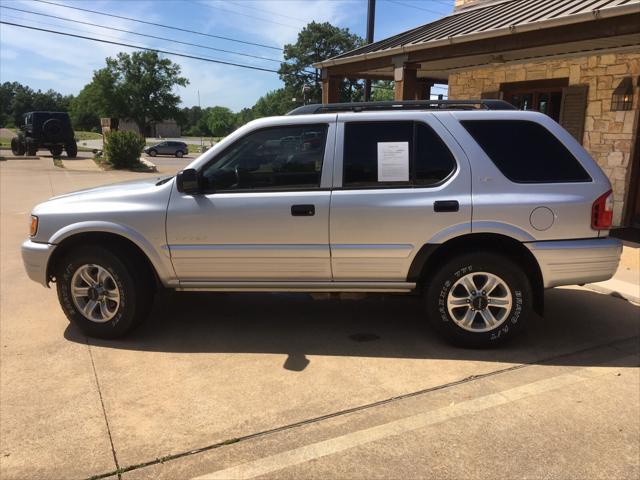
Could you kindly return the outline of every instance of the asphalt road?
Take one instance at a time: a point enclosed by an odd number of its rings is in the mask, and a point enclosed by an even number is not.
[[[577,287],[550,290],[546,296],[546,310],[517,341],[499,350],[466,350],[449,347],[425,325],[419,297],[377,296],[362,300],[315,300],[304,294],[171,294],[159,298],[149,320],[125,340],[102,341],[86,338],[69,325],[58,306],[55,293],[26,279],[18,249],[25,236],[30,207],[54,194],[150,174],[60,169],[45,159],[0,162],[0,477],[4,479],[117,477],[132,478],[467,478],[638,478],[640,474],[640,308],[624,300]]]

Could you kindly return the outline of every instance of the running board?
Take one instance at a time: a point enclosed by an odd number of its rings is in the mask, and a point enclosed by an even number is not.
[[[271,281],[261,282],[248,282],[244,281],[226,282],[181,281],[176,288],[177,291],[212,291],[279,292],[401,292],[405,293],[413,291],[416,287],[416,282],[292,282],[275,282]]]

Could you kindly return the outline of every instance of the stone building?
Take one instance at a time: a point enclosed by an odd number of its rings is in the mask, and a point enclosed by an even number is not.
[[[435,83],[448,84],[449,99],[502,98],[519,108],[541,111],[554,118],[578,139],[597,161],[611,180],[615,197],[614,224],[640,227],[640,138],[638,134],[640,101],[640,0],[627,0],[455,0],[455,10],[451,15],[396,36],[370,44],[319,64],[323,75],[323,103],[336,101],[338,85],[343,78],[393,79],[395,83],[395,99],[402,100],[430,98],[430,87]]]

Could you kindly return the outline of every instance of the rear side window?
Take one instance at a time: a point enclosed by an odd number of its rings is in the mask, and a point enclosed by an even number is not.
[[[421,122],[402,121],[398,122],[350,122],[345,125],[343,187],[355,188],[417,186],[430,186],[440,183],[455,171],[456,163],[451,153],[439,136],[427,125]]]
[[[470,120],[460,122],[471,135],[501,172],[511,181],[519,183],[552,183],[575,182],[590,182],[591,178],[579,162],[563,144],[549,131],[543,126],[534,122],[522,120]]]

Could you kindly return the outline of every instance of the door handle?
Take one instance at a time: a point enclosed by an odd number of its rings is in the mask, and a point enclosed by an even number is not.
[[[306,204],[304,205],[293,205],[291,208],[291,216],[315,216],[315,205]]]
[[[440,201],[434,201],[434,212],[459,212],[459,202],[456,200],[444,200]]]

